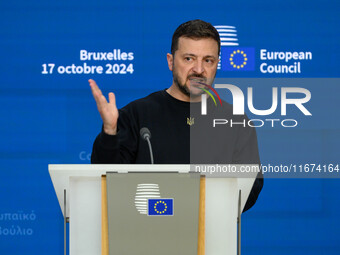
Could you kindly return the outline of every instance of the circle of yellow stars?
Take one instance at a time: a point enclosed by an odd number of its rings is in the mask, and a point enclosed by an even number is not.
[[[244,67],[247,63],[247,55],[243,52],[245,51],[235,50],[234,49],[233,53],[230,54],[230,64],[235,68],[239,69]],[[235,64],[234,60],[234,56],[238,54],[240,54],[243,58],[243,63],[239,65]]]
[[[157,201],[154,205],[154,210],[155,210],[157,214],[164,214],[167,210],[167,204],[163,201]],[[158,203],[159,204],[163,204],[164,205],[164,209],[163,211],[159,211],[157,208]]]

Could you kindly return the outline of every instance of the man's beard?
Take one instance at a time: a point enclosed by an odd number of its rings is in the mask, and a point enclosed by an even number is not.
[[[182,84],[179,80],[179,78],[175,68],[173,66],[173,78],[174,82],[182,93],[187,96],[193,99],[194,99],[201,96],[201,95],[205,93],[204,91],[200,89],[195,93],[193,93],[191,89],[186,85],[186,80],[184,80],[184,84]],[[197,87],[205,88],[204,84],[206,84],[211,85],[214,79],[208,79],[202,75],[198,74],[192,74],[187,77],[187,79],[191,82],[190,87]]]
[[[179,80],[177,75],[174,74],[173,78],[174,80],[174,82],[182,93],[187,96],[190,97],[194,96],[195,97],[200,95],[192,95],[191,91],[190,90],[186,84],[181,84]]]

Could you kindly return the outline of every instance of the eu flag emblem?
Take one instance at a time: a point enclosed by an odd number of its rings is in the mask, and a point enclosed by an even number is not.
[[[156,199],[148,199],[148,216],[172,216],[174,215],[173,208],[173,198],[169,198],[163,199],[164,198],[160,198]]]
[[[221,69],[224,71],[254,71],[255,69],[255,48],[249,47],[222,47],[221,52]]]

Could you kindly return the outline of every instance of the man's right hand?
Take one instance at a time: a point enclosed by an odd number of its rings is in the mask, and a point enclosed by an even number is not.
[[[112,135],[116,135],[117,131],[117,122],[119,114],[116,105],[115,97],[114,93],[110,92],[109,95],[109,101],[108,103],[106,99],[99,88],[94,80],[90,79],[89,82],[93,96],[96,102],[98,110],[102,119],[103,123],[103,129],[106,134]]]

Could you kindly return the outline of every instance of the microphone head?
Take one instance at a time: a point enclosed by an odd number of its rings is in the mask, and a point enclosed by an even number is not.
[[[141,137],[145,140],[148,138],[149,139],[151,139],[151,133],[149,129],[145,127],[144,127],[140,129],[140,133]]]

